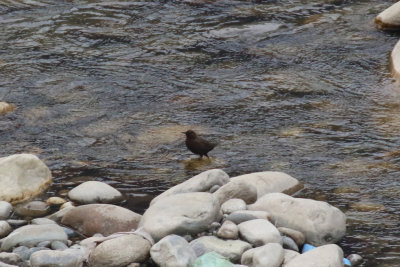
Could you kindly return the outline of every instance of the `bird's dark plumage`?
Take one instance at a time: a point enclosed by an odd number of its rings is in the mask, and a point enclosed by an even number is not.
[[[215,143],[212,143],[198,136],[197,135],[193,130],[189,130],[183,133],[186,135],[186,139],[185,143],[188,149],[195,154],[200,155],[200,159],[204,156],[208,157],[208,152],[212,150],[216,145]]]

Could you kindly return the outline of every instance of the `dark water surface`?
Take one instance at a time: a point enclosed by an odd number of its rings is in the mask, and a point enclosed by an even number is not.
[[[105,181],[128,195],[127,207],[142,213],[151,197],[202,171],[212,168],[222,168],[231,176],[263,170],[285,171],[305,183],[306,189],[299,195],[329,202],[343,210],[348,217],[348,233],[340,244],[346,255],[356,252],[365,258],[364,266],[400,266],[400,159],[400,87],[390,76],[389,54],[400,35],[376,30],[373,17],[394,2],[387,0],[323,0],[219,1],[207,3],[174,1],[100,1],[2,0],[0,6],[0,100],[13,103],[18,107],[16,111],[0,118],[1,156],[24,152],[36,153],[51,167],[55,180],[47,195],[59,195],[83,181],[94,180]],[[182,130],[193,128],[221,143],[211,154],[211,162],[190,160],[191,154],[184,148]]]

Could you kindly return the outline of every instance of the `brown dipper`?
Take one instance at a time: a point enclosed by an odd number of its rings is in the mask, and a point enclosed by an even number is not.
[[[212,143],[198,136],[197,135],[193,130],[189,130],[185,132],[182,132],[186,135],[186,139],[185,143],[188,149],[195,154],[200,155],[200,159],[204,156],[209,157],[207,153],[213,149],[216,145],[215,143]]]

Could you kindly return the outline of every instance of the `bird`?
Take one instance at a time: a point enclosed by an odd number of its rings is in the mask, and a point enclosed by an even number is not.
[[[208,152],[210,151],[218,144],[210,142],[200,137],[192,130],[188,130],[185,132],[183,132],[186,136],[185,144],[190,151],[195,154],[200,155],[200,159],[204,156],[205,156],[209,159]]]

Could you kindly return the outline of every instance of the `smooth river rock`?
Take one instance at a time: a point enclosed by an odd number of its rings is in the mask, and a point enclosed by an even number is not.
[[[245,203],[249,204],[254,203],[257,199],[257,189],[252,185],[251,184],[239,181],[235,182],[231,180],[229,183],[228,183],[220,187],[214,194],[221,204],[231,199],[242,199]]]
[[[280,192],[283,193],[292,194],[303,188],[303,186],[298,180],[287,174],[282,172],[266,171],[264,172],[259,172],[247,174],[231,178],[230,182],[242,182],[250,184],[257,189],[257,197],[259,198],[268,193]]]
[[[61,251],[57,250],[43,250],[35,252],[31,255],[30,260],[31,267],[48,267],[52,266],[63,267],[79,267],[83,266],[84,256],[83,252],[75,249],[70,249]]]
[[[100,233],[106,236],[116,232],[130,231],[136,229],[141,218],[141,215],[124,208],[115,205],[107,204],[90,204],[81,206],[70,209],[62,218],[61,223],[70,227],[82,234],[90,237],[96,233]]]
[[[5,238],[4,238],[0,248],[4,251],[8,251],[12,248],[20,244],[23,245],[27,245],[31,246],[36,244],[42,241],[48,241],[57,240],[61,241],[66,242],[68,238],[62,227],[55,224],[47,224],[45,225],[29,225],[23,226],[15,230]]]
[[[182,237],[175,235],[170,235],[165,237],[151,247],[150,254],[152,259],[158,266],[163,267],[181,267],[192,266],[197,257],[193,249],[190,247],[188,242]]]
[[[305,253],[299,255],[293,258],[288,263],[283,266],[285,267],[298,267],[302,266],[313,267],[343,267],[343,252],[341,248],[335,244],[323,245],[325,246],[318,247]]]
[[[197,192],[207,192],[216,185],[221,186],[229,182],[229,176],[223,170],[219,169],[213,169],[201,173],[193,177],[188,180],[173,187],[169,189],[153,199],[150,204],[151,206],[155,203],[160,199],[171,195],[184,193]]]
[[[190,234],[194,235],[207,230],[213,222],[217,221],[221,218],[220,205],[217,199],[211,193],[198,192],[194,193],[184,193],[172,195],[164,197],[162,201],[158,201],[149,207],[143,215],[139,226],[141,227],[152,236],[155,242],[168,235],[173,234],[183,235]]]
[[[49,211],[49,207],[45,202],[41,201],[30,201],[30,202],[22,204],[17,204],[19,205],[15,206],[15,211],[18,215],[23,216],[34,217],[38,217],[46,215]]]
[[[122,194],[118,190],[107,184],[102,182],[96,181],[88,181],[81,184],[69,191],[68,196],[72,201],[82,204],[104,203],[108,203],[108,204],[120,202],[123,198]]]
[[[246,242],[239,240],[223,240],[213,236],[204,236],[190,242],[190,245],[193,249],[198,257],[206,253],[214,251],[229,259],[232,262],[239,262],[242,254],[247,250],[252,248],[250,244]]]
[[[300,246],[304,244],[305,242],[305,238],[304,234],[300,232],[289,228],[283,227],[278,227],[279,232],[283,235],[287,236],[294,240],[296,242],[297,246]]]
[[[244,265],[254,267],[280,267],[284,259],[284,251],[281,245],[277,243],[270,243],[263,246],[248,250],[242,255],[241,259],[241,263]],[[302,266],[297,267],[309,267],[306,265]]]
[[[13,253],[1,252],[0,255],[0,262],[3,263],[20,266],[23,265],[23,259],[17,254]]]
[[[257,247],[258,246],[262,246],[268,243],[275,243],[282,244],[282,238],[279,232],[276,227],[267,220],[261,219],[255,219],[257,220],[252,220],[244,222],[238,225],[240,235],[242,239]]]
[[[2,238],[6,236],[13,231],[13,229],[7,221],[2,220],[1,222],[0,220],[0,238]]]
[[[17,154],[11,156],[0,158],[0,200],[6,201],[11,203],[15,203],[23,201],[35,196],[40,193],[50,185],[52,181],[51,173],[49,169],[39,158],[34,155],[28,154]]]
[[[8,202],[4,201],[0,201],[0,220],[3,220],[8,219],[11,214],[11,213],[13,210],[13,209],[12,205]]]
[[[149,252],[151,247],[151,243],[149,241],[138,235],[132,234],[128,234],[105,241],[100,244],[94,249],[90,255],[89,260],[89,267],[124,267],[131,263],[141,263],[145,261],[149,256]]]
[[[267,212],[263,211],[243,210],[239,211],[236,211],[230,214],[226,217],[226,219],[231,221],[235,223],[235,224],[239,224],[246,221],[258,219],[262,219],[269,220],[269,215]]]
[[[221,210],[223,214],[229,214],[233,212],[242,210],[246,210],[246,203],[244,200],[234,198],[236,199],[230,199],[225,202],[221,205]]]
[[[50,206],[58,206],[63,204],[67,202],[68,201],[63,198],[59,197],[51,197],[46,200],[46,204]]]
[[[376,15],[375,21],[379,26],[380,28],[385,29],[394,30],[398,30],[400,27],[400,2],[398,2],[383,11],[377,16]]]
[[[338,209],[325,202],[308,199],[298,198],[294,198],[285,194],[279,193],[272,193],[264,196],[255,203],[248,206],[248,210],[262,210],[268,212],[271,217],[271,222],[278,227],[287,227],[302,232],[306,238],[306,242],[316,246],[337,242],[343,237],[346,231],[346,216]]]
[[[238,239],[239,234],[239,230],[237,225],[231,221],[227,220],[222,224],[222,225],[218,231],[217,234],[218,237],[225,239]]]

